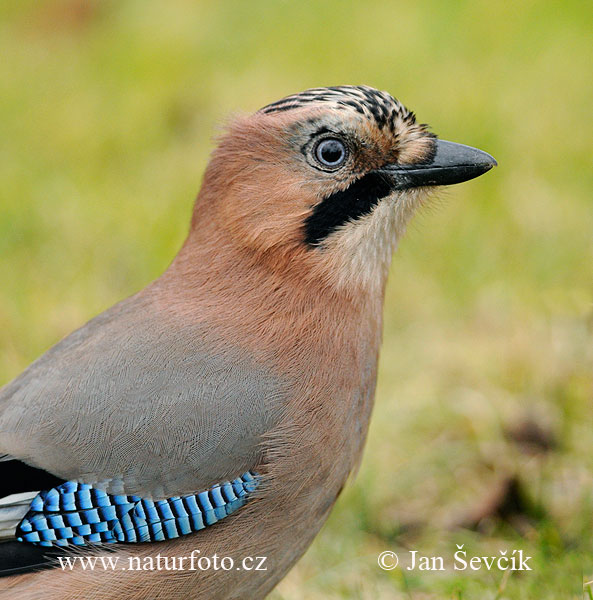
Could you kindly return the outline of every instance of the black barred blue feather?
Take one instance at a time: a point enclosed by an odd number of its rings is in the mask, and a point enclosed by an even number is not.
[[[226,481],[198,494],[178,496],[156,501],[132,495],[112,495],[86,484],[69,481],[47,491],[40,492],[32,501],[28,512],[16,528],[17,540],[43,546],[82,546],[92,543],[111,543],[122,542],[131,543],[165,541],[198,531],[219,521],[245,504],[250,493],[256,489],[260,479],[257,473],[248,471],[231,482]]]

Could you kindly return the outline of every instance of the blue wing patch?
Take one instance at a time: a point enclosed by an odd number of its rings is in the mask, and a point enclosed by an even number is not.
[[[28,512],[16,528],[16,536],[19,541],[45,546],[81,546],[90,543],[110,543],[123,542],[130,543],[164,541],[198,531],[219,521],[245,504],[250,493],[254,491],[259,483],[261,477],[251,470],[230,482],[223,482],[202,493],[173,497],[156,501],[132,495],[111,495],[88,484],[69,481],[47,491],[40,492],[32,501]]]

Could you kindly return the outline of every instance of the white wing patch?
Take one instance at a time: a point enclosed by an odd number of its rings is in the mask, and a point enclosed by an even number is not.
[[[39,492],[33,491],[29,491],[10,495],[0,499],[0,540],[14,538],[14,533],[18,524],[28,512],[31,501],[36,497]]]

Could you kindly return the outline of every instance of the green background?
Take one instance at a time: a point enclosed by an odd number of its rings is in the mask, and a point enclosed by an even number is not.
[[[414,222],[393,263],[385,310],[385,332],[376,407],[365,456],[356,481],[347,488],[311,549],[273,595],[275,599],[324,598],[472,598],[547,599],[593,597],[586,583],[593,579],[593,380],[593,170],[591,166],[593,141],[593,6],[587,2],[418,1],[414,2],[158,1],[51,2],[3,0],[0,10],[0,383],[7,382],[62,336],[160,274],[181,244],[216,130],[229,114],[254,110],[285,95],[313,86],[365,83],[393,93],[444,138],[484,148],[498,159],[499,167],[482,178],[444,191]],[[521,548],[532,557],[533,572],[451,571],[457,543],[471,555],[495,555]],[[375,559],[382,550],[396,550],[404,563],[408,550],[445,557],[446,572],[380,571]]]

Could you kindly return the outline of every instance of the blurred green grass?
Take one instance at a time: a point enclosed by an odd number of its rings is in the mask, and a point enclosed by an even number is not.
[[[376,409],[359,478],[343,494],[320,537],[274,594],[277,600],[305,598],[532,599],[581,598],[584,584],[592,579],[593,470],[593,218],[592,121],[593,7],[581,2],[554,3],[532,0],[520,3],[464,2],[252,2],[60,1],[3,0],[0,15],[0,383],[7,382],[47,348],[90,317],[143,286],[165,268],[182,241],[217,125],[230,113],[251,111],[279,97],[311,86],[366,83],[391,92],[409,106],[442,137],[482,147],[497,158],[501,166],[481,179],[448,190],[417,218],[396,256],[387,295],[384,342]],[[471,555],[522,547],[533,559],[534,570],[527,573],[380,571],[375,559],[385,549],[451,556],[462,543]],[[511,480],[522,497],[505,513],[492,499]],[[520,441],[531,426],[544,432],[530,445]],[[474,529],[460,526],[481,512]]]

